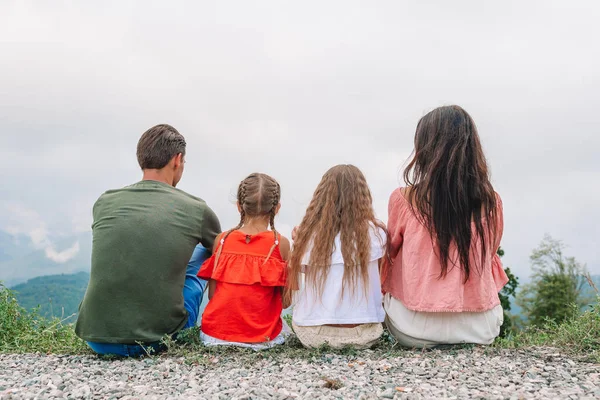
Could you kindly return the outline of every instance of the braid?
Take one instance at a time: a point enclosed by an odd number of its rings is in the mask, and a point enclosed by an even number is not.
[[[273,209],[270,213],[270,218],[269,222],[271,229],[274,233],[275,237],[275,239],[277,239],[275,226],[274,225],[275,213]]]
[[[247,185],[246,180],[245,180],[241,182],[239,187],[237,196],[241,206],[243,206],[244,201],[245,203],[247,189]]]
[[[272,191],[272,206],[269,213],[269,223],[274,235],[274,243],[271,248],[264,262],[265,264],[272,254],[276,246],[279,245],[278,234],[275,228],[275,221],[274,223],[277,208],[280,198],[280,187],[279,183],[275,182],[276,184]]]
[[[273,231],[275,236],[275,240],[277,240],[277,234],[274,223],[276,211],[280,200],[280,187],[279,183],[276,182],[276,184],[272,192],[272,206],[270,212],[270,221],[269,219],[270,226]]]

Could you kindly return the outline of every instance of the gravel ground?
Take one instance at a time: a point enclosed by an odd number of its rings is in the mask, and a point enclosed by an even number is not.
[[[294,398],[357,399],[480,398],[495,399],[562,398],[600,398],[600,365],[572,360],[552,349],[512,350],[496,350],[475,347],[471,349],[405,352],[393,357],[387,357],[382,352],[365,351],[356,356],[329,354],[319,355],[309,359],[290,359],[284,353],[272,355],[264,352],[262,357],[243,352],[238,356],[221,358],[217,355],[200,355],[199,362],[191,363],[189,359],[166,356],[136,360],[103,360],[93,356],[26,355],[0,354],[0,399],[43,398],[77,398],[128,399],[139,398],[158,399],[181,398],[232,399],[283,399]]]

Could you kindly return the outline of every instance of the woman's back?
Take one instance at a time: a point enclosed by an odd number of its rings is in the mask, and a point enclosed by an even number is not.
[[[478,312],[488,310],[499,304],[498,292],[506,283],[508,279],[495,252],[499,245],[502,234],[503,225],[502,200],[497,196],[496,230],[495,241],[486,242],[486,256],[481,266],[481,242],[473,244],[470,258],[472,265],[477,265],[466,282],[464,272],[459,260],[455,246],[451,246],[449,257],[456,265],[450,261],[445,278],[440,277],[442,268],[438,253],[429,230],[414,213],[404,194],[404,189],[397,189],[392,193],[389,203],[389,212],[388,229],[390,237],[390,254],[394,266],[386,265],[383,274],[383,290],[399,300],[409,309],[416,311],[433,312]],[[488,229],[488,221],[484,218],[482,222],[484,228]]]
[[[384,305],[389,330],[403,346],[427,347],[442,343],[469,343],[490,344],[498,334],[503,315],[497,292],[508,282],[496,252],[499,246],[503,227],[502,204],[490,181],[487,163],[474,121],[466,111],[458,106],[443,106],[428,112],[417,124],[413,156],[403,173],[407,189],[397,189],[392,193],[389,203],[388,231],[391,239],[390,253],[394,263],[384,265],[383,275]]]

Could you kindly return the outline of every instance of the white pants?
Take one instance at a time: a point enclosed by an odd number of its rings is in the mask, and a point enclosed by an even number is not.
[[[257,351],[271,348],[277,345],[283,344],[288,336],[292,334],[291,329],[285,321],[283,321],[282,330],[273,340],[267,342],[255,343],[232,342],[219,339],[208,335],[201,331],[200,334],[200,338],[205,346],[232,346],[250,348]]]
[[[386,312],[386,325],[391,334],[396,338],[401,346],[412,348],[427,348],[442,344],[459,344],[463,343],[486,344],[491,344],[498,335],[503,321],[503,308],[499,305],[490,310],[482,312],[420,312],[409,310],[398,300],[387,293],[384,298],[384,308]]]

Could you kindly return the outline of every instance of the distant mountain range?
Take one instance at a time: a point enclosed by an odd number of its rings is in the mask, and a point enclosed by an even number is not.
[[[26,309],[31,310],[39,307],[39,314],[47,318],[56,317],[68,321],[74,321],[80,303],[84,296],[89,280],[90,275],[86,272],[79,272],[74,274],[65,274],[44,276],[33,278],[24,283],[19,284],[11,288],[19,304]]]

